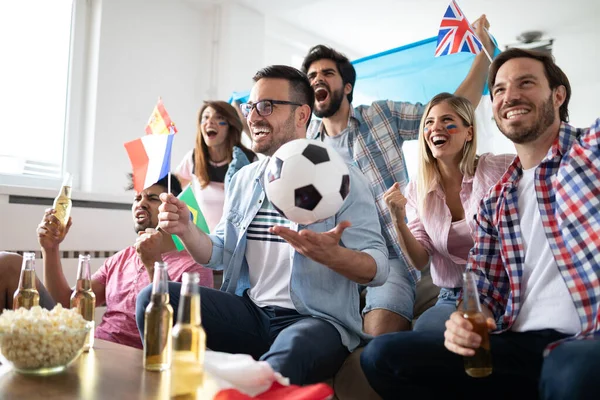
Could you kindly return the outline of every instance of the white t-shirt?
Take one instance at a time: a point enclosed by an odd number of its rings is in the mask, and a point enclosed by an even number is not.
[[[267,232],[270,227],[277,225],[291,228],[291,222],[280,215],[273,207],[266,197],[261,208],[249,226],[247,232],[247,243],[245,256],[249,267],[250,288],[248,292],[249,296],[258,307],[271,306],[277,306],[290,309],[295,309],[290,294],[291,266],[292,248],[287,242],[278,236]]]
[[[523,268],[523,276],[521,282],[522,302],[520,312],[510,330],[521,332],[546,329],[552,329],[565,334],[576,334],[582,329],[578,314],[565,282],[558,268],[546,237],[537,200],[534,183],[535,173],[535,167],[524,171],[518,187],[518,203],[519,221],[525,252],[525,258]]]

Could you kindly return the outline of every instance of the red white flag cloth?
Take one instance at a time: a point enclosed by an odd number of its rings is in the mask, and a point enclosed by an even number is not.
[[[124,144],[132,165],[134,190],[139,193],[145,189],[151,186],[168,174],[170,170],[171,156],[171,151],[173,139],[173,133],[168,135],[147,135]]]
[[[334,391],[331,387],[323,383],[304,386],[290,385],[289,380],[273,370],[267,362],[254,360],[251,356],[243,354],[231,354],[207,350],[205,355],[204,370],[206,375],[201,386],[197,389],[196,398],[201,399],[226,400],[246,400],[250,399],[277,400],[283,399],[290,400],[327,400],[333,398]]]

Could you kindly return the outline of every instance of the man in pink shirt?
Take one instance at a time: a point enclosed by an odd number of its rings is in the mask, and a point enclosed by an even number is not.
[[[201,285],[211,287],[213,283],[212,271],[196,263],[186,251],[178,252],[170,234],[153,229],[158,225],[158,207],[161,203],[159,195],[167,190],[167,177],[136,194],[132,206],[134,228],[138,236],[135,244],[124,249],[106,260],[102,266],[92,277],[92,288],[96,296],[96,306],[107,306],[101,322],[96,329],[94,337],[142,349],[142,345],[135,319],[135,307],[137,294],[152,281],[155,261],[163,261],[167,263],[170,280],[180,282],[183,272],[200,272]],[[54,209],[48,209],[37,229],[38,239],[42,249],[44,272],[44,283],[55,301],[69,308],[71,291],[63,272],[60,257],[59,245],[67,234],[71,225],[71,218],[65,229],[61,229]],[[171,191],[176,197],[182,190],[178,180],[172,176]]]

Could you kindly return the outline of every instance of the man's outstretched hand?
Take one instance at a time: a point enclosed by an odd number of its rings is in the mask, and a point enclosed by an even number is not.
[[[327,232],[319,233],[306,229],[299,232],[280,226],[270,227],[269,232],[279,236],[287,242],[299,253],[315,261],[324,265],[331,265],[336,258],[338,253],[342,248],[340,245],[341,237],[345,229],[351,226],[350,221],[343,221],[333,229]]]

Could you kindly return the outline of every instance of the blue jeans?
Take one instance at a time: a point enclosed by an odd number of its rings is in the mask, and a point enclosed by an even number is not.
[[[412,320],[416,291],[416,286],[411,280],[407,269],[400,259],[396,258],[388,259],[390,270],[388,278],[382,286],[372,287],[367,287],[366,303],[362,313],[363,315],[375,309],[384,309],[400,315],[410,321]]]
[[[449,319],[451,314],[457,310],[456,303],[461,288],[441,288],[436,304],[422,313],[420,317],[416,321],[412,331],[432,331],[444,333],[445,329],[445,322]]]
[[[270,307],[258,307],[248,296],[246,291],[242,297],[230,293],[200,286],[202,323],[207,335],[207,347],[212,350],[230,353],[244,353],[269,363],[274,370],[289,378],[291,383],[299,385],[321,381],[331,377],[335,374],[349,354],[348,350],[342,343],[340,335],[334,326],[325,320],[306,315],[301,315],[297,311],[274,306]],[[150,301],[151,285],[142,290],[138,296],[136,306],[136,321],[143,340],[145,310]],[[180,295],[181,283],[169,282],[170,301],[176,316]]]
[[[600,370],[600,339],[586,340],[571,341],[563,343],[553,350],[544,360],[540,378],[540,398],[547,400],[580,399],[600,399],[600,380],[597,375]]]
[[[377,337],[367,345],[361,355],[361,366],[371,386],[385,399],[397,399],[402,392],[402,398],[437,399],[444,398],[477,399],[536,399],[540,394],[546,400],[579,399],[597,399],[600,392],[600,380],[596,377],[600,366],[600,340],[585,340],[562,343],[544,359],[543,352],[547,345],[567,336],[552,330],[544,330],[519,333],[510,331],[490,336],[493,371],[488,378],[472,378],[465,374],[463,357],[449,351],[444,346],[444,335],[438,332],[417,332],[411,331],[388,334]]]

